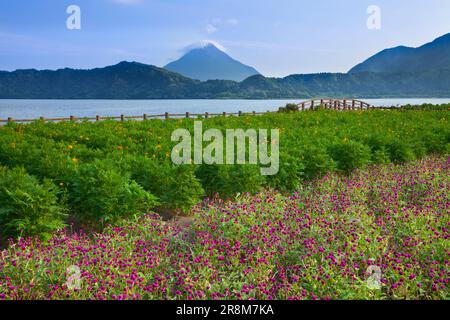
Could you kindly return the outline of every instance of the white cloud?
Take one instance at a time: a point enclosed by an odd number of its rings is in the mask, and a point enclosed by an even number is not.
[[[215,32],[218,31],[217,27],[216,27],[212,24],[208,23],[206,26],[206,32],[210,34]]]
[[[212,45],[224,52],[227,52],[227,49],[222,45],[216,41],[212,40],[203,40],[198,42],[197,42],[188,46],[184,48],[183,52],[185,53],[197,48],[204,48],[208,46],[208,45]]]
[[[223,52],[228,53],[228,50],[222,45],[216,41],[212,40],[201,40],[185,47],[178,51],[176,56],[170,59],[168,59],[168,62],[171,62],[179,59],[179,58],[192,50],[206,47],[209,45],[214,45],[215,47]]]

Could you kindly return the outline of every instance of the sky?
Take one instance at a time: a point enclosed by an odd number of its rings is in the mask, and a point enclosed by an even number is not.
[[[417,47],[450,32],[450,0],[444,0],[221,0],[8,0],[0,0],[0,70],[28,69],[91,68],[115,64],[124,60],[162,66],[180,57],[186,48],[200,41],[209,40],[217,42],[234,58],[253,67],[266,76],[281,77],[296,73],[347,72],[350,68],[383,49],[400,45]],[[66,11],[71,4],[80,7],[80,29],[67,29],[67,21],[71,14]],[[379,8],[379,28],[368,28],[367,21],[372,21],[374,11],[367,12],[372,4]]]

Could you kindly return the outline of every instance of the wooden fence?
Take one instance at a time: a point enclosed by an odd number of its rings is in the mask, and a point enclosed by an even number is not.
[[[6,119],[0,119],[0,123],[17,122],[17,123],[32,122],[39,120],[52,122],[67,121],[90,121],[113,120],[125,121],[130,120],[166,119],[177,118],[206,118],[221,116],[225,117],[230,116],[259,115],[276,112],[278,111],[255,112],[257,111],[247,112],[240,111],[235,113],[230,112],[214,113],[204,112],[206,113],[190,113],[190,112],[175,114],[170,114],[168,111],[163,114],[146,114],[135,116],[128,116],[124,115],[107,117],[98,115],[94,117],[79,117],[71,116],[67,118],[47,118],[41,117],[38,119],[14,119],[10,117]],[[381,109],[392,109],[392,107],[375,107],[363,101],[351,99],[313,99],[297,104],[299,111],[314,110],[320,107],[328,109],[345,111],[356,110],[366,110],[374,108]]]
[[[257,111],[248,112],[244,112],[240,111],[235,113],[226,112],[220,113],[211,113],[207,112],[203,113],[192,113],[188,112],[181,114],[173,114],[166,112],[163,114],[154,114],[152,115],[146,114],[135,116],[128,116],[124,115],[116,116],[107,116],[83,117],[79,117],[71,116],[67,118],[47,118],[41,117],[37,119],[14,119],[10,117],[7,119],[0,119],[0,123],[15,122],[31,122],[40,120],[43,121],[57,122],[60,121],[90,121],[113,120],[117,120],[121,121],[130,120],[139,120],[160,119],[183,118],[206,118],[221,116],[225,117],[230,116],[256,115],[260,115],[277,111],[255,112]]]

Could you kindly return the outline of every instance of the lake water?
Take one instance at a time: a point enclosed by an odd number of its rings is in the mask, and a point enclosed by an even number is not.
[[[129,116],[136,116],[145,114],[181,113],[189,112],[194,113],[204,113],[239,112],[237,111],[249,112],[253,111],[260,112],[276,110],[287,103],[298,103],[306,99],[272,100],[6,100],[0,100],[0,119],[5,119],[9,117],[16,119],[31,119],[38,118],[42,116],[48,118],[68,117],[71,115],[78,117],[113,116],[119,116],[122,114]],[[359,99],[369,103],[375,106],[388,106],[397,105],[431,103],[435,104],[450,103],[450,98],[440,99],[425,98],[423,99]]]

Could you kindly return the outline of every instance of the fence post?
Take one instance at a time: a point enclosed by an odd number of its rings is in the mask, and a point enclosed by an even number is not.
[[[69,119],[71,120],[69,121],[74,121],[75,119],[75,118],[72,114]]]
[[[355,100],[352,100],[352,108],[350,109],[354,110],[355,108]]]
[[[190,118],[190,113],[188,112],[186,112],[185,116],[186,118]]]
[[[208,119],[209,115],[208,111],[207,113],[206,111],[204,117],[205,115],[205,119]]]
[[[143,115],[143,120],[147,120],[147,115],[145,112]]]
[[[169,113],[167,112],[165,112],[165,118],[166,120],[169,119]]]
[[[120,120],[123,121],[124,121],[124,117],[123,113],[120,117]]]
[[[238,114],[239,117],[243,116],[242,115],[242,111],[239,111]]]
[[[256,111],[254,111],[252,113],[254,117],[256,115]]]
[[[301,106],[302,111],[306,110],[305,109],[305,103],[302,103]]]
[[[227,115],[227,113],[225,112],[223,112],[223,117],[226,117]]]
[[[311,100],[311,108],[310,106],[311,110],[314,110],[314,100]]]
[[[8,117],[7,121],[10,123],[13,122],[13,118],[12,117]]]

